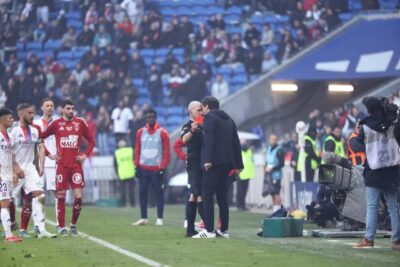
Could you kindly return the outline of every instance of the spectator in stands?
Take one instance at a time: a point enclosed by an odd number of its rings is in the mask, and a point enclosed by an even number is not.
[[[99,65],[100,61],[100,56],[98,52],[98,50],[96,46],[92,46],[91,49],[84,53],[84,54],[82,57],[80,62],[81,62],[83,68],[87,68],[88,66],[92,64]]]
[[[132,58],[130,64],[130,73],[131,77],[136,78],[144,79],[146,75],[146,66],[144,61],[142,57],[140,56],[139,51],[135,51],[132,56]]]
[[[91,30],[95,30],[96,25],[98,21],[98,13],[96,7],[96,3],[94,2],[92,2],[87,12],[86,12],[84,21],[84,25],[89,27]]]
[[[264,73],[268,72],[273,69],[273,68],[277,66],[277,62],[273,56],[267,51],[264,53],[262,64],[262,72]]]
[[[12,55],[16,56],[16,49],[17,51],[16,44],[16,43],[18,39],[18,32],[17,34],[16,29],[11,26],[11,24],[7,24],[5,28],[3,40],[4,46],[4,57],[6,61],[9,61],[11,56]]]
[[[51,71],[50,67],[44,65],[43,72],[45,76],[46,83],[45,88],[44,87],[46,93],[48,93],[54,89],[55,81],[55,77],[53,73]]]
[[[226,25],[224,20],[221,14],[217,14],[217,15],[211,17],[211,20],[210,18],[209,23],[212,29],[218,31],[216,32],[225,30]]]
[[[364,10],[376,10],[380,9],[380,4],[378,0],[361,0],[362,8]]]
[[[350,113],[347,116],[343,128],[342,133],[343,131],[343,137],[346,138],[350,135],[357,122],[360,121],[366,117],[367,116],[356,107],[354,105],[351,109]]]
[[[168,87],[170,90],[171,95],[173,103],[176,105],[182,105],[184,101],[183,96],[184,98],[184,93],[185,85],[190,76],[184,69],[179,66],[179,64],[174,64],[170,73],[167,78],[168,82]]]
[[[61,40],[60,49],[61,50],[71,50],[76,44],[77,35],[75,29],[72,27],[71,26],[68,30],[68,32],[64,34]]]
[[[50,0],[36,0],[36,14],[37,22],[40,23],[48,24],[49,20],[49,7],[52,3],[52,1]]]
[[[247,47],[251,47],[251,44],[253,39],[257,39],[257,41],[260,37],[260,33],[256,28],[254,24],[250,22],[247,26],[247,28],[245,32],[245,36],[244,39],[247,46]]]
[[[161,45],[166,47],[170,48],[174,47],[176,38],[176,34],[173,30],[173,28],[171,24],[167,23],[165,24],[164,25],[164,29],[161,33]]]
[[[215,59],[215,63],[214,61],[215,66],[219,68],[220,66],[225,64],[227,62],[228,56],[228,51],[224,49],[223,45],[220,43],[218,43],[215,48],[213,52],[214,57]]]
[[[187,43],[189,36],[190,33],[193,33],[193,25],[189,20],[188,16],[183,16],[180,23],[179,22],[178,31],[178,40],[177,45],[180,47],[182,47]]]
[[[192,34],[189,34],[189,42],[185,44],[185,54],[190,56],[192,60],[195,60],[196,56],[200,51],[201,50],[201,46],[196,42],[196,38],[194,33],[190,33]]]
[[[121,6],[117,4],[116,6],[115,4],[115,8],[113,16],[113,21],[118,24],[123,21],[126,15],[125,11],[121,7]]]
[[[211,90],[211,95],[215,97],[220,101],[224,98],[229,95],[229,86],[227,82],[226,82],[221,74],[217,74],[216,77],[215,81],[212,85]]]
[[[7,94],[5,90],[4,91],[3,86],[0,82],[0,108],[2,108],[6,106],[7,100]]]
[[[33,40],[39,42],[44,42],[46,36],[46,32],[44,23],[40,22],[42,23],[39,23],[37,28],[33,31]]]
[[[18,84],[14,78],[10,78],[7,83],[7,88],[6,86],[5,90],[7,94],[7,99],[6,106],[13,110],[14,111],[16,111],[17,106],[20,102],[19,96],[20,94],[20,88]]]
[[[58,24],[57,20],[52,20],[49,27],[48,27],[45,39],[44,40],[45,43],[48,40],[56,40],[61,38],[63,34],[59,31]]]
[[[120,99],[118,103],[118,107],[117,107],[113,110],[111,115],[111,119],[113,122],[113,131],[117,144],[119,140],[122,139],[128,140],[129,135],[130,131],[130,128],[134,118],[131,110],[128,106],[127,108],[126,102],[122,99]]]
[[[196,34],[196,42],[200,45],[202,45],[203,40],[204,40],[209,36],[209,32],[207,28],[204,23],[199,23],[198,28]]]
[[[329,31],[333,29],[341,23],[341,19],[339,17],[338,13],[333,9],[329,7],[327,7],[323,15],[323,19],[325,20],[326,24],[326,31]]]
[[[327,3],[329,3],[329,7],[333,10],[339,13],[345,13],[349,12],[349,0],[331,0]]]
[[[162,84],[161,75],[158,69],[156,64],[152,64],[150,68],[150,71],[148,75],[147,85],[153,105],[157,106],[158,105],[162,103],[162,96],[163,98],[162,89]]]
[[[94,33],[91,28],[87,25],[86,24],[83,28],[83,31],[78,34],[76,41],[79,46],[90,46],[93,44],[94,34]]]
[[[125,77],[124,82],[119,91],[120,98],[128,97],[130,102],[135,103],[136,99],[138,95],[138,90],[134,84],[132,82],[131,78],[127,77]]]
[[[141,17],[143,16],[144,7],[143,2],[142,0],[124,0],[121,4],[121,8],[125,11],[132,23],[136,25],[139,25],[141,21]]]
[[[135,141],[138,130],[146,125],[146,120],[144,116],[144,113],[142,109],[136,109],[138,110],[134,110],[134,120],[132,124],[130,130],[131,128],[130,139],[133,147],[135,147]]]
[[[306,17],[308,20],[315,21],[319,20],[322,14],[322,10],[319,8],[317,4],[313,4],[315,5],[312,5],[311,9],[307,10],[306,13]]]
[[[257,58],[254,53],[255,52],[250,51],[248,54],[248,55],[245,62],[245,68],[248,75],[257,75],[261,73],[261,70],[262,58]]]
[[[172,70],[172,69],[175,64],[179,64],[178,60],[176,58],[172,53],[168,53],[167,56],[167,57],[163,65],[161,70],[162,72],[162,74],[169,74]]]
[[[94,37],[93,44],[95,46],[99,48],[104,48],[111,44],[111,39],[110,35],[106,32],[104,27],[102,26],[100,26],[97,32]]]
[[[209,81],[211,78],[212,72],[210,64],[205,60],[203,55],[200,53],[198,53],[197,56],[196,61],[194,61],[192,66],[198,70],[198,73],[201,73],[206,80]]]
[[[113,16],[114,16],[112,4],[111,3],[107,3],[106,5],[105,3],[105,7],[104,11],[103,16],[108,23],[113,23],[114,20]]]
[[[255,57],[261,60],[262,60],[264,52],[263,48],[260,45],[258,39],[253,39],[251,43],[250,51],[254,53]]]
[[[289,30],[285,29],[282,29],[282,35],[278,50],[277,57],[278,55],[278,60],[279,62],[283,62],[287,60],[294,52],[296,47],[291,34]]]
[[[127,35],[130,36],[132,36],[135,31],[135,26],[130,20],[128,16],[125,16],[124,20],[122,21],[118,24],[118,28]]]
[[[96,144],[97,144],[99,149],[99,153],[101,156],[110,155],[110,152],[108,142],[108,135],[111,123],[110,115],[109,114],[107,108],[103,105],[101,105],[98,111],[96,121],[97,136],[97,140]]]
[[[263,27],[263,30],[261,34],[261,38],[260,45],[265,48],[274,42],[274,32],[269,23],[265,23]]]
[[[203,40],[201,44],[203,51],[204,54],[207,54],[212,53],[218,41],[215,37],[215,32],[213,31],[211,32],[210,32],[206,39]]]
[[[203,99],[206,96],[207,92],[207,87],[206,82],[205,75],[197,70],[196,68],[192,68],[190,71],[190,77],[187,81],[185,85],[184,92],[185,92],[186,104],[188,104],[192,101],[196,100],[199,101]]]

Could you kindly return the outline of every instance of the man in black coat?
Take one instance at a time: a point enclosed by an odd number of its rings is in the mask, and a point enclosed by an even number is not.
[[[399,181],[400,161],[399,148],[400,140],[400,121],[397,117],[397,122],[393,122],[387,119],[387,113],[384,108],[381,100],[375,97],[367,97],[362,100],[368,111],[368,117],[359,122],[362,127],[360,133],[357,139],[359,143],[365,146],[366,158],[364,165],[364,180],[366,188],[367,211],[366,218],[366,232],[364,238],[353,248],[367,248],[374,247],[374,237],[376,232],[378,219],[378,211],[382,194],[386,201],[390,215],[392,231],[392,250],[400,250],[400,234],[399,211],[397,196],[397,191]]]
[[[204,169],[203,180],[203,200],[204,218],[206,229],[192,238],[215,238],[217,235],[225,238],[229,238],[228,228],[229,226],[229,203],[228,194],[231,182],[229,174],[232,170],[240,170],[244,169],[241,154],[241,147],[234,121],[223,111],[219,109],[219,101],[214,97],[209,96],[204,98],[202,102],[204,118],[203,129],[204,127],[204,136],[201,155],[201,163]],[[218,205],[220,210],[221,228],[214,233],[214,194],[216,194]]]

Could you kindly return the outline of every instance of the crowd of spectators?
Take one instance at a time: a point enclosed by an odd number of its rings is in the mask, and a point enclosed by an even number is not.
[[[306,2],[299,1],[291,8],[287,8],[290,24],[277,30],[270,23],[265,23],[260,30],[252,21],[243,21],[246,26],[243,34],[227,34],[227,25],[222,14],[215,14],[209,17],[206,23],[195,24],[186,16],[173,16],[170,20],[166,20],[158,9],[145,10],[145,3],[141,0],[106,1],[98,0],[71,1],[27,0],[24,1],[3,1],[0,11],[0,42],[1,46],[0,77],[0,106],[5,105],[15,110],[18,103],[31,102],[39,109],[41,99],[46,96],[54,99],[57,105],[63,98],[72,98],[76,103],[77,110],[97,129],[100,154],[109,154],[106,144],[107,135],[112,132],[117,135],[115,120],[121,116],[115,110],[122,107],[129,110],[128,115],[123,115],[129,120],[123,125],[124,134],[132,136],[135,132],[135,128],[143,123],[141,114],[146,105],[139,105],[136,100],[141,92],[133,80],[141,80],[151,100],[148,104],[157,106],[170,105],[184,106],[193,99],[200,99],[209,93],[221,99],[231,93],[229,76],[218,74],[220,68],[226,66],[242,66],[249,77],[269,71],[309,43],[321,37],[323,33],[340,23],[337,13],[341,11],[338,7],[330,5],[330,1],[314,1],[313,5],[306,6]],[[65,51],[73,51],[77,48],[84,48],[75,65],[69,66],[58,57]],[[154,58],[152,62],[145,62],[141,50],[167,48],[170,52]],[[79,24],[72,26],[67,15],[76,10],[80,10]],[[50,54],[42,58],[30,50],[47,52],[48,44],[53,41],[57,41]],[[23,59],[18,53],[20,43],[26,44],[27,55]],[[173,49],[182,49],[184,54],[180,57],[172,53]],[[278,45],[276,56],[268,50],[272,45]],[[31,42],[40,47],[28,47]],[[239,3],[226,1],[226,5]],[[255,1],[265,3],[274,1]]]

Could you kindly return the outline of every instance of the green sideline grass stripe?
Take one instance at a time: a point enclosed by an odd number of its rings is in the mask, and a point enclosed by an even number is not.
[[[134,259],[145,264],[149,266],[156,267],[167,267],[167,266],[153,260],[144,257],[140,255],[122,248],[115,245],[106,241],[89,235],[80,231],[79,230],[79,235],[82,237],[86,238],[100,245],[108,248],[114,251]],[[46,223],[47,223],[53,226],[58,226],[55,222],[48,219],[46,219]]]
[[[80,231],[79,230],[79,235],[82,237],[86,238],[100,245],[108,248],[123,255],[127,256],[145,264],[152,267],[167,267],[167,266],[153,260],[144,257],[140,255],[122,248],[115,245],[106,241],[89,235]],[[48,219],[46,219],[46,223],[47,223],[53,226],[58,226],[55,222]]]

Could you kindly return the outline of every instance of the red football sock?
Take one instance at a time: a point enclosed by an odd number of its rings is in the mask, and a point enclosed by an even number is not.
[[[64,228],[65,226],[65,198],[58,198],[57,201],[57,216],[58,224],[60,228]]]
[[[75,198],[74,200],[72,213],[71,224],[75,225],[78,219],[80,214],[81,208],[82,199],[80,198]]]
[[[26,230],[29,224],[30,219],[32,211],[32,196],[30,195],[25,195],[23,192],[22,197],[22,201],[23,203],[21,215],[21,225],[20,229],[22,230]]]
[[[15,223],[16,221],[15,213],[16,213],[15,205],[13,201],[11,201],[9,207],[10,217],[11,223]]]

